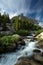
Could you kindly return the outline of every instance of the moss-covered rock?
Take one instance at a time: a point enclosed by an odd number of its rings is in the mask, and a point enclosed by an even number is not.
[[[3,53],[1,52],[5,52],[16,51],[14,50],[18,48],[17,47],[21,45],[25,45],[25,43],[23,39],[20,38],[22,37],[16,34],[14,35],[8,36],[4,36],[0,38],[0,52]]]

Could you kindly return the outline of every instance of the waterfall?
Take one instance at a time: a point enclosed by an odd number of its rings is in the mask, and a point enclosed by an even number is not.
[[[35,48],[35,43],[36,45],[37,41],[33,42],[32,41],[30,42],[29,40],[25,40],[26,44],[26,46],[21,52],[22,56],[28,56],[32,55],[33,52],[32,52]]]

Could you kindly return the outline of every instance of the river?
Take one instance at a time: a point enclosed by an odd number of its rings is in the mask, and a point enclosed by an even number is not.
[[[33,51],[34,48],[35,50],[35,43],[36,45],[37,41],[30,41],[30,39],[24,39],[24,40],[26,44],[25,46],[22,46],[20,50],[18,50],[15,52],[3,54],[0,55],[0,65],[13,65],[17,62],[18,58],[22,57],[23,56],[27,56],[28,55],[29,56],[33,54],[32,50]]]

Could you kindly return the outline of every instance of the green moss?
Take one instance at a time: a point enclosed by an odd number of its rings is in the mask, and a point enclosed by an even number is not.
[[[14,32],[22,36],[26,36],[30,34],[31,33],[27,30],[21,30]]]
[[[12,44],[16,42],[19,41],[20,37],[19,35],[13,35],[11,36],[4,36],[0,38],[0,45],[3,46],[9,46],[14,45]]]

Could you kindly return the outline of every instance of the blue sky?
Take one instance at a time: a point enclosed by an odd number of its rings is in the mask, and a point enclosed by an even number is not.
[[[3,15],[3,12],[9,13],[10,17],[12,17],[18,15],[22,13],[26,16],[34,18],[38,20],[43,21],[43,0],[0,0],[0,11]]]

